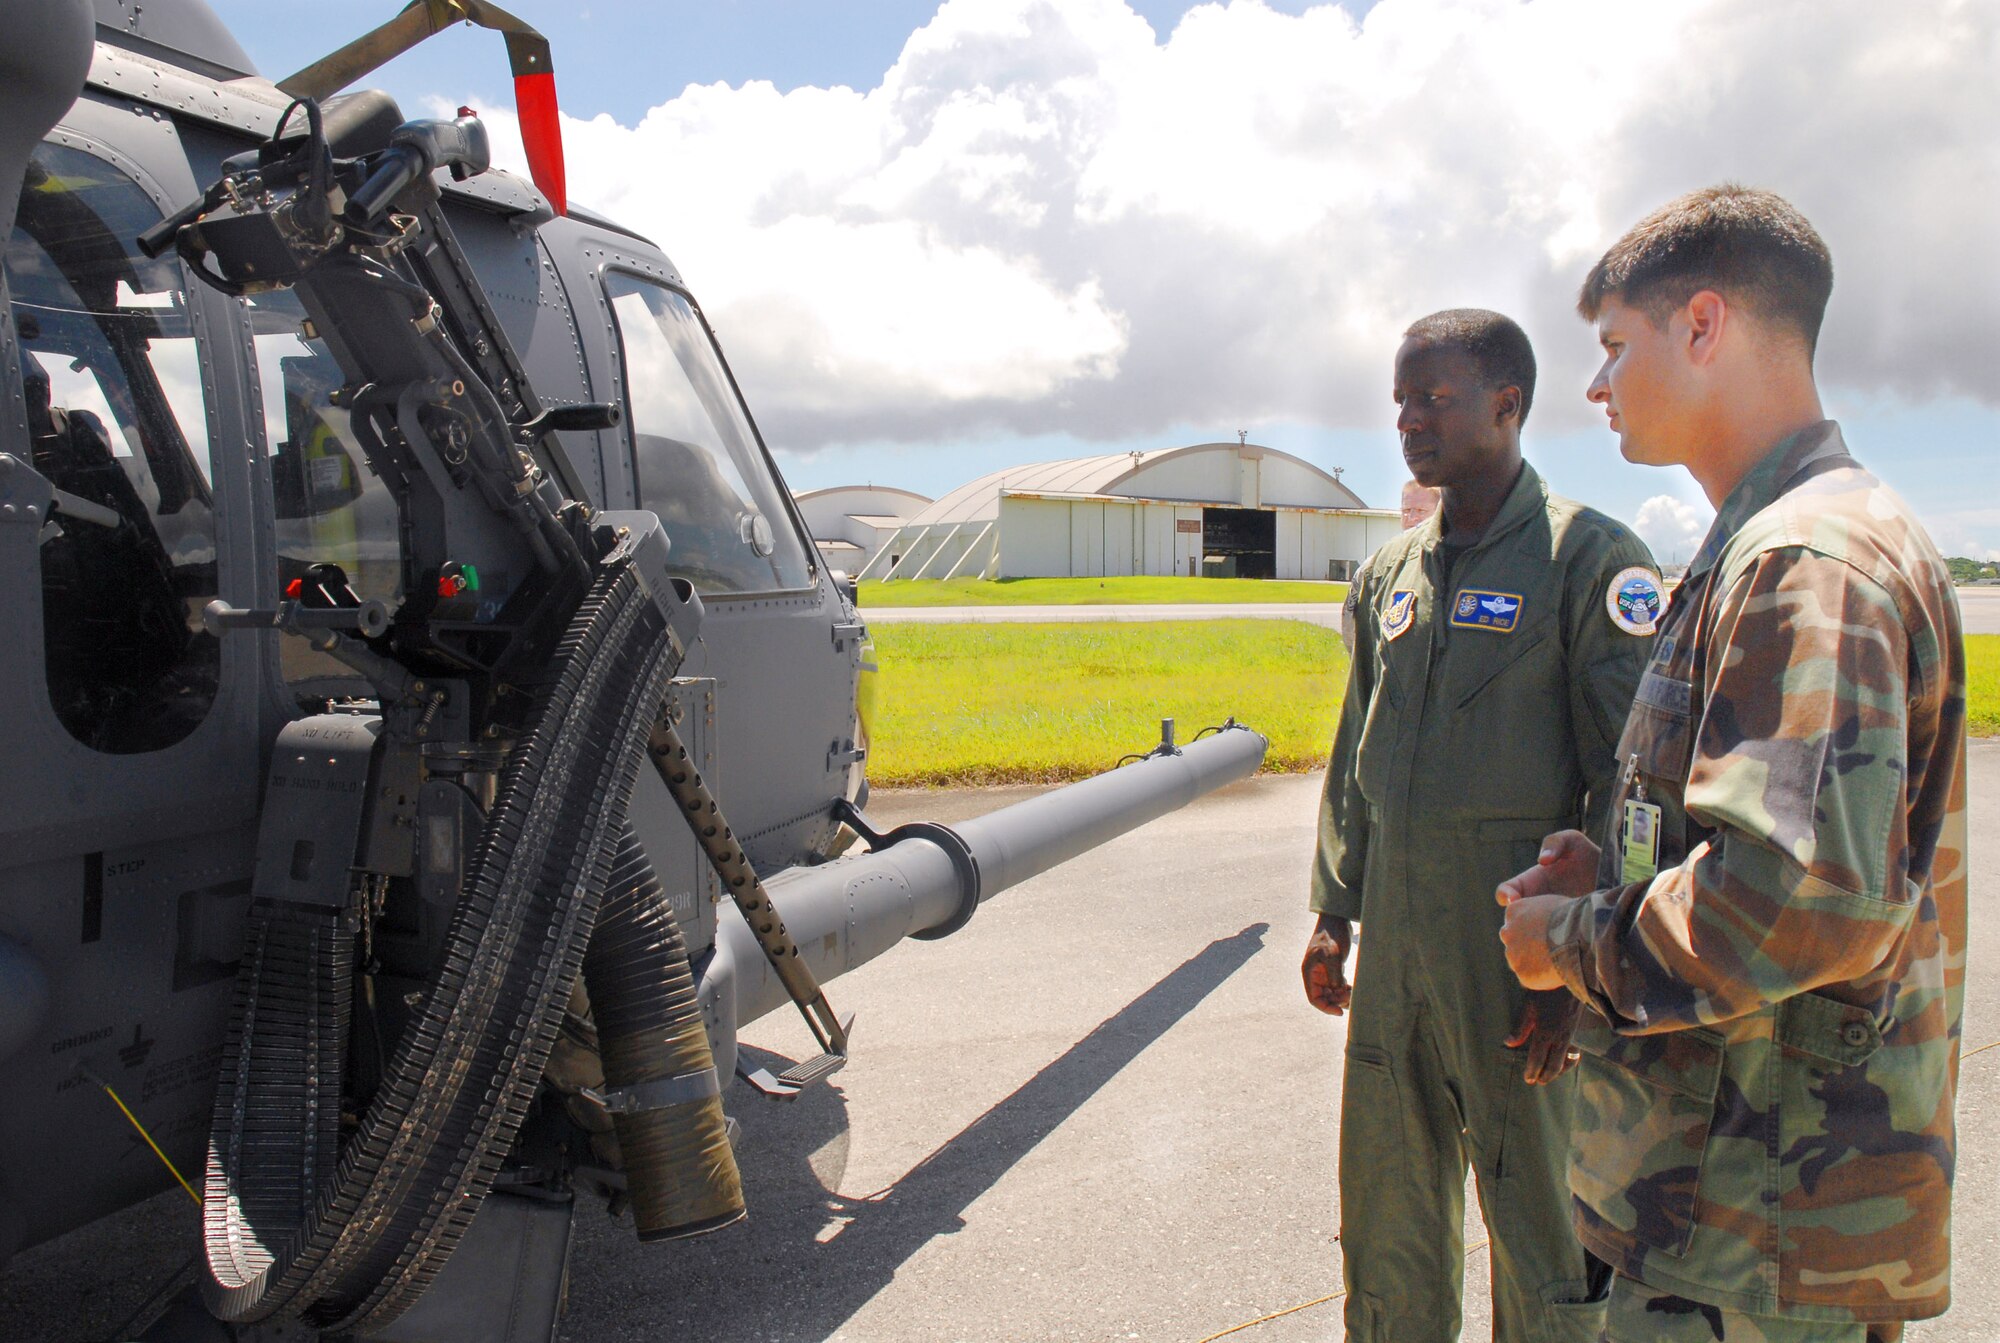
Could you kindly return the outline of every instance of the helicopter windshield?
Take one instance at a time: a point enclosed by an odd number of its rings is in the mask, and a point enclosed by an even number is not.
[[[607,271],[603,281],[616,319],[624,367],[640,505],[659,515],[671,542],[670,566],[706,595],[799,589],[810,583],[807,558],[778,486],[698,314],[683,295],[631,273]]]

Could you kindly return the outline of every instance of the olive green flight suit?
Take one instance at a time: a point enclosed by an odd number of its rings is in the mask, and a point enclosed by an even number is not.
[[[1543,837],[1566,827],[1599,834],[1615,783],[1614,749],[1652,645],[1651,625],[1629,605],[1629,585],[1657,582],[1650,553],[1625,526],[1550,492],[1527,465],[1484,536],[1443,571],[1442,514],[1383,546],[1362,578],[1351,678],[1325,785],[1311,907],[1361,924],[1347,1037],[1340,1140],[1340,1194],[1348,1338],[1433,1343],[1457,1337],[1461,1321],[1463,1188],[1471,1164],[1491,1242],[1495,1338],[1506,1340],[1596,1339],[1603,1307],[1590,1304],[1586,1258],[1571,1229],[1566,1171],[1573,1074],[1540,1088],[1524,1082],[1525,1053],[1503,1047],[1527,1001],[1498,940],[1497,884],[1535,864]]]

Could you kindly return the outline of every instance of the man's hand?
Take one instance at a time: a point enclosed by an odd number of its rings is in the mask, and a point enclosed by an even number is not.
[[[1533,992],[1528,995],[1523,1012],[1514,1032],[1504,1041],[1507,1049],[1526,1049],[1525,1080],[1531,1085],[1544,1085],[1554,1081],[1575,1064],[1580,1055],[1569,1046],[1580,1003],[1565,989],[1549,992]]]
[[[1506,901],[1504,885],[1501,889],[1506,910],[1500,935],[1510,967],[1521,983],[1530,990],[1551,990],[1565,987],[1553,965],[1549,944],[1549,925],[1554,913],[1573,897],[1562,895],[1531,895]]]
[[[1502,883],[1496,892],[1499,903],[1505,905],[1526,897],[1544,895],[1579,896],[1589,894],[1597,888],[1596,875],[1601,855],[1600,847],[1579,830],[1564,830],[1547,836],[1543,842],[1537,865]]]
[[[1311,1004],[1323,1012],[1335,1016],[1343,1015],[1350,1003],[1352,990],[1345,973],[1344,965],[1352,944],[1352,927],[1347,919],[1321,914],[1309,940],[1301,967],[1306,997]]]

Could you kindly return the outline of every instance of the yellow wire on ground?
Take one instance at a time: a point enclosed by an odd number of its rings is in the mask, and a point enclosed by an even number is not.
[[[202,1200],[151,1136],[145,1127],[108,1082],[86,1068],[79,1070],[85,1078],[99,1086],[110,1098],[158,1158],[198,1207],[202,1205]]]
[[[1228,1328],[1202,1339],[1198,1343],[1209,1343],[1283,1317],[1338,1300],[1346,1296],[1348,1291],[1344,1289],[1336,1293],[1259,1317]],[[1490,1239],[1484,1239],[1467,1248],[1464,1254],[1468,1257],[1490,1244]]]

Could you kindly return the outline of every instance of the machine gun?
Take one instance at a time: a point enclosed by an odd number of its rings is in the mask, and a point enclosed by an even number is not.
[[[699,598],[664,569],[669,543],[653,514],[597,514],[582,500],[552,428],[615,425],[615,406],[542,411],[439,206],[433,171],[468,177],[489,167],[485,130],[474,117],[400,124],[379,147],[337,158],[331,143],[364,140],[383,118],[371,99],[338,108],[332,128],[315,101],[298,100],[260,150],[231,159],[204,196],[138,239],[149,256],[173,247],[205,283],[234,296],[292,287],[346,379],[336,398],[399,511],[405,598],[394,613],[356,596],[334,566],[321,566],[275,611],[208,606],[210,633],[276,626],[349,663],[376,687],[375,704],[304,717],[283,729],[266,792],[246,938],[214,1115],[204,1208],[213,1311],[228,1321],[296,1314],[326,1327],[375,1331],[420,1296],[471,1222],[536,1099],[562,1012],[583,973],[593,986],[606,1088],[637,1186],[649,1233],[681,1235],[727,1223],[743,1211],[706,1035],[685,991],[678,1012],[668,986],[692,983],[684,947],[624,808],[647,734],[674,734],[659,711],[701,618]],[[425,928],[425,905],[436,912],[415,961],[375,953],[378,922]],[[360,1068],[348,1066],[356,1027],[372,1050]],[[389,1003],[380,979],[420,983]],[[660,1155],[663,1115],[680,1141]],[[297,112],[306,134],[284,135]]]

